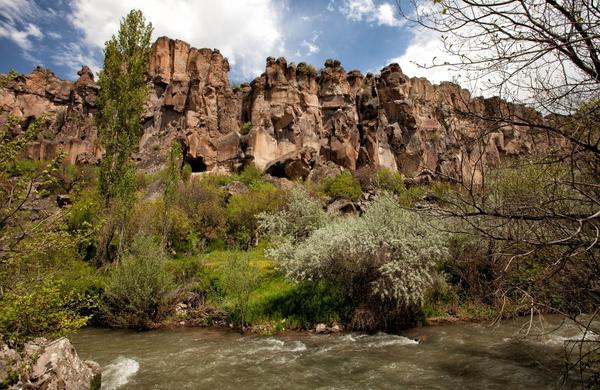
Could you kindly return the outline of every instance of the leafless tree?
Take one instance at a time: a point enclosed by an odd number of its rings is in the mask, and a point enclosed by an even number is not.
[[[466,87],[476,86],[488,94],[495,94],[510,102],[494,110],[474,110],[467,101],[456,114],[469,117],[480,127],[477,139],[471,140],[483,149],[494,140],[493,135],[511,127],[530,134],[537,143],[528,158],[515,161],[506,160],[500,169],[491,170],[481,161],[483,176],[477,181],[464,177],[454,178],[463,188],[432,211],[461,220],[461,230],[489,243],[484,251],[498,269],[496,275],[497,296],[500,301],[519,295],[530,311],[562,311],[576,319],[577,310],[597,313],[600,302],[600,3],[596,0],[412,0],[410,5],[398,1],[400,12],[418,28],[438,32],[446,54],[441,61],[419,65],[426,67],[447,67],[459,72]],[[530,266],[534,263],[540,271],[536,273],[538,286],[563,289],[561,295],[574,300],[562,305],[553,305],[536,290],[525,291],[507,277],[514,268]],[[600,381],[599,345],[583,337],[577,346],[579,367],[588,369],[593,380]],[[600,335],[597,321],[587,321],[585,328]]]

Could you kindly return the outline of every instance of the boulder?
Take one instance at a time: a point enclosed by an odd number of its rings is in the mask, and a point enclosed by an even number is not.
[[[317,151],[311,147],[305,147],[300,150],[288,153],[270,162],[265,168],[264,172],[276,177],[284,177],[292,180],[301,179],[305,179],[310,173],[315,161]]]
[[[37,389],[60,390],[99,389],[101,381],[101,371],[98,363],[91,361],[84,361],[80,359],[70,341],[66,338],[60,338],[53,341],[49,341],[43,338],[38,338],[26,344],[20,353],[4,344],[0,344],[0,383],[4,383],[11,389],[33,388]]]

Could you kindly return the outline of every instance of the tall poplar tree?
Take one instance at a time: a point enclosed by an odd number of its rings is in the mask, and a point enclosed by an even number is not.
[[[100,73],[98,83],[101,89],[98,98],[99,113],[98,118],[99,138],[105,150],[105,154],[100,165],[99,190],[105,200],[107,207],[115,198],[125,207],[130,206],[134,199],[134,168],[130,158],[138,145],[140,136],[144,103],[148,94],[146,79],[151,47],[150,41],[153,30],[152,24],[146,22],[142,12],[138,10],[131,10],[121,21],[119,32],[106,42],[104,52],[104,67]]]

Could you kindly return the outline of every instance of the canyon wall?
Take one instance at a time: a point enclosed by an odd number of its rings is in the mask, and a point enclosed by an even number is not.
[[[483,167],[497,165],[504,156],[516,156],[546,149],[550,141],[542,134],[535,134],[527,127],[485,122],[476,118],[499,114],[540,122],[544,119],[532,109],[493,98],[472,97],[468,91],[452,83],[433,85],[424,78],[408,78],[396,63],[382,69],[379,75],[363,75],[357,70],[346,72],[339,61],[328,60],[319,72],[304,63],[290,64],[283,58],[267,58],[265,72],[250,83],[233,88],[228,79],[229,63],[218,50],[197,49],[182,41],[161,37],[153,45],[148,73],[149,97],[146,103],[139,151],[134,157],[140,169],[157,170],[164,164],[167,152],[173,142],[182,142],[185,160],[195,172],[220,170],[233,171],[250,162],[272,175],[293,178],[306,177],[314,166],[331,162],[353,171],[365,167],[386,167],[410,177],[425,174],[444,177],[465,177],[478,181]],[[36,159],[48,159],[63,149],[72,163],[95,162],[102,154],[94,121],[95,99],[99,89],[90,70],[83,67],[76,82],[60,80],[50,71],[37,67],[32,73],[7,80],[0,88],[0,125],[13,115],[27,123],[43,114],[50,124],[37,141],[29,144],[28,157]]]

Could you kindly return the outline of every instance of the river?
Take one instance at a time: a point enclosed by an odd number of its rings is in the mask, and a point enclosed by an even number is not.
[[[570,323],[549,334],[540,335],[555,328],[560,322],[559,317],[550,317],[543,329],[533,326],[528,337],[523,336],[524,319],[504,322],[493,326],[482,324],[456,324],[411,329],[400,335],[377,334],[373,335],[351,334],[323,335],[296,333],[270,337],[242,336],[232,331],[200,329],[159,330],[139,333],[131,331],[87,328],[71,338],[81,358],[98,361],[103,367],[103,389],[384,389],[550,389],[575,387],[572,382],[563,383],[565,341],[581,334],[581,329]]]

